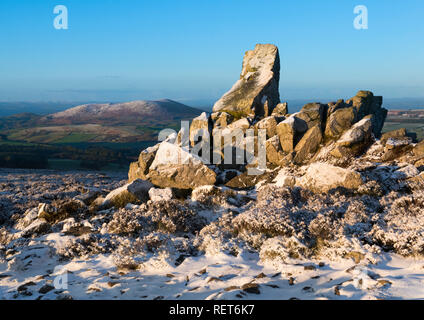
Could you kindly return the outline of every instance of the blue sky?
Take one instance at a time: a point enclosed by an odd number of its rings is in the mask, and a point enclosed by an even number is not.
[[[359,89],[369,89],[386,97],[424,97],[424,1],[420,0],[343,0],[299,1],[267,0],[153,0],[149,1],[123,0],[0,0],[0,101],[122,101],[126,100],[168,98],[184,101],[218,99],[237,79],[240,72],[243,54],[257,43],[274,43],[279,47],[282,64],[280,92],[282,99],[313,98],[343,98],[351,96]],[[53,28],[53,8],[57,5],[66,5],[69,12],[69,30],[57,30]],[[354,15],[353,10],[356,5],[366,5],[369,11],[369,30],[356,30],[353,26]]]

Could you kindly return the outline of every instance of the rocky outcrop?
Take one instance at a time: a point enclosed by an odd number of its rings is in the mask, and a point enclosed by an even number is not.
[[[253,51],[247,51],[244,57],[242,70],[240,78],[224,96],[216,102],[213,108],[213,112],[226,112],[232,115],[236,118],[246,117],[252,115],[256,117],[269,116],[280,101],[278,88],[279,84],[280,61],[277,47],[271,44],[257,44]]]
[[[224,184],[228,187],[239,189],[254,187],[259,181],[268,181],[271,175],[269,169],[276,170],[277,167],[296,168],[309,165],[310,169],[302,179],[304,187],[319,190],[318,183],[308,182],[318,170],[315,163],[320,163],[321,170],[335,169],[327,188],[345,187],[355,189],[359,181],[358,174],[345,171],[358,158],[366,155],[372,144],[376,141],[379,146],[374,159],[385,161],[396,159],[413,163],[417,167],[424,164],[424,154],[421,158],[421,146],[414,147],[410,136],[403,130],[384,134],[379,142],[387,111],[382,106],[382,97],[376,96],[371,92],[362,90],[350,99],[327,103],[315,102],[304,105],[299,112],[289,115],[287,103],[281,103],[278,91],[280,65],[278,49],[272,45],[263,45],[259,44],[251,51],[246,52],[240,78],[230,91],[215,103],[212,114],[203,113],[192,121],[189,129],[190,147],[182,148],[181,140],[184,129],[174,138],[143,151],[136,163],[131,164],[129,175],[130,181],[140,178],[148,180],[160,188],[171,188],[181,190],[190,190],[205,185]],[[154,199],[161,199],[160,192],[151,191],[159,195]],[[320,174],[318,180],[326,178]],[[270,166],[264,168],[264,163]],[[324,165],[335,166],[329,168]]]

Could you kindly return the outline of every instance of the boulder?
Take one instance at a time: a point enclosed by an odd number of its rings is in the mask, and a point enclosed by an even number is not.
[[[277,132],[276,131],[277,124],[279,119],[278,118],[274,116],[270,116],[263,119],[257,123],[256,122],[255,128],[258,129],[266,129],[267,136],[267,140],[268,139],[275,136]]]
[[[271,115],[279,117],[286,116],[288,113],[288,103],[286,102],[282,103],[279,103],[274,109]]]
[[[326,115],[326,106],[322,104],[318,103],[309,103],[302,107],[301,111],[300,112],[296,114],[296,117],[303,120],[307,123],[309,129],[315,126],[319,125],[320,129],[325,121]]]
[[[327,121],[325,131],[325,138],[335,139],[341,136],[343,132],[349,129],[355,121],[356,116],[355,109],[351,107],[352,108],[344,108],[336,110],[330,115]]]
[[[216,178],[216,173],[205,165],[200,158],[193,155],[183,148],[167,142],[161,143],[154,160],[150,167],[149,176],[149,180],[155,185],[162,188],[192,189],[204,185],[211,185],[215,184]]]
[[[108,207],[113,206],[117,208],[122,208],[131,203],[133,204],[145,202],[149,199],[149,191],[153,186],[151,182],[144,180],[138,179],[121,187],[110,192],[105,198],[102,204],[102,207]]]
[[[310,156],[316,152],[322,140],[321,124],[319,123],[315,125],[315,126],[308,130],[296,146],[294,150],[296,154],[293,161],[297,164],[301,164],[310,158]]]
[[[337,145],[345,147],[351,147],[356,144],[365,144],[371,140],[372,128],[372,124],[371,117],[366,117],[357,123],[353,125],[350,129],[343,134],[341,138],[337,141]]]
[[[304,120],[300,119],[293,115],[278,124],[276,130],[280,140],[281,146],[284,152],[289,153],[293,151],[296,143],[299,137],[308,129],[307,124]]]
[[[223,95],[215,104],[213,108],[213,112],[226,112],[238,119],[252,115],[259,117],[268,116],[278,104],[280,101],[279,92],[280,62],[278,49],[275,45],[269,44],[257,44],[253,51],[247,51],[244,57],[242,71],[239,79],[228,92]]]
[[[386,144],[387,140],[390,138],[403,138],[407,136],[407,133],[405,128],[400,128],[402,129],[399,129],[387,132],[383,134],[382,135],[380,139],[380,140],[382,144]]]
[[[317,193],[324,193],[336,188],[342,187],[343,188],[355,190],[364,183],[359,172],[338,167],[324,163],[317,162],[309,165],[305,175],[299,179],[296,180],[296,184],[301,187]]]
[[[274,136],[266,141],[266,153],[267,161],[275,165],[281,165],[285,155],[282,150],[280,143],[280,140],[278,136]]]
[[[405,155],[405,153],[406,153],[412,149],[412,139],[408,137],[389,137],[385,143],[384,152],[381,158],[381,160],[385,162],[394,160],[400,157]]]

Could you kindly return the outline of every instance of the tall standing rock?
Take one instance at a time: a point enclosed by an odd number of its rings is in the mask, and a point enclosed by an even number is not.
[[[237,118],[250,116],[261,117],[270,115],[275,107],[280,103],[279,89],[280,63],[278,48],[274,45],[270,44],[257,44],[253,51],[247,51],[244,57],[242,71],[239,79],[228,92],[223,95],[215,104],[213,108],[213,112],[226,112]]]

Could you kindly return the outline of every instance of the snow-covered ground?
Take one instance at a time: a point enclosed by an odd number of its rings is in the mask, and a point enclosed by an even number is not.
[[[58,203],[95,191],[103,195],[125,184],[125,176],[84,172],[59,173],[52,171],[0,170],[0,299],[320,299],[424,299],[424,260],[422,256],[423,210],[424,198],[422,190],[405,191],[401,188],[383,195],[355,195],[340,193],[317,195],[298,189],[290,189],[269,184],[249,191],[236,192],[228,189],[208,187],[195,191],[187,201],[159,201],[118,209],[112,208],[96,211],[86,208],[71,216],[47,224],[37,224],[38,203]]]

